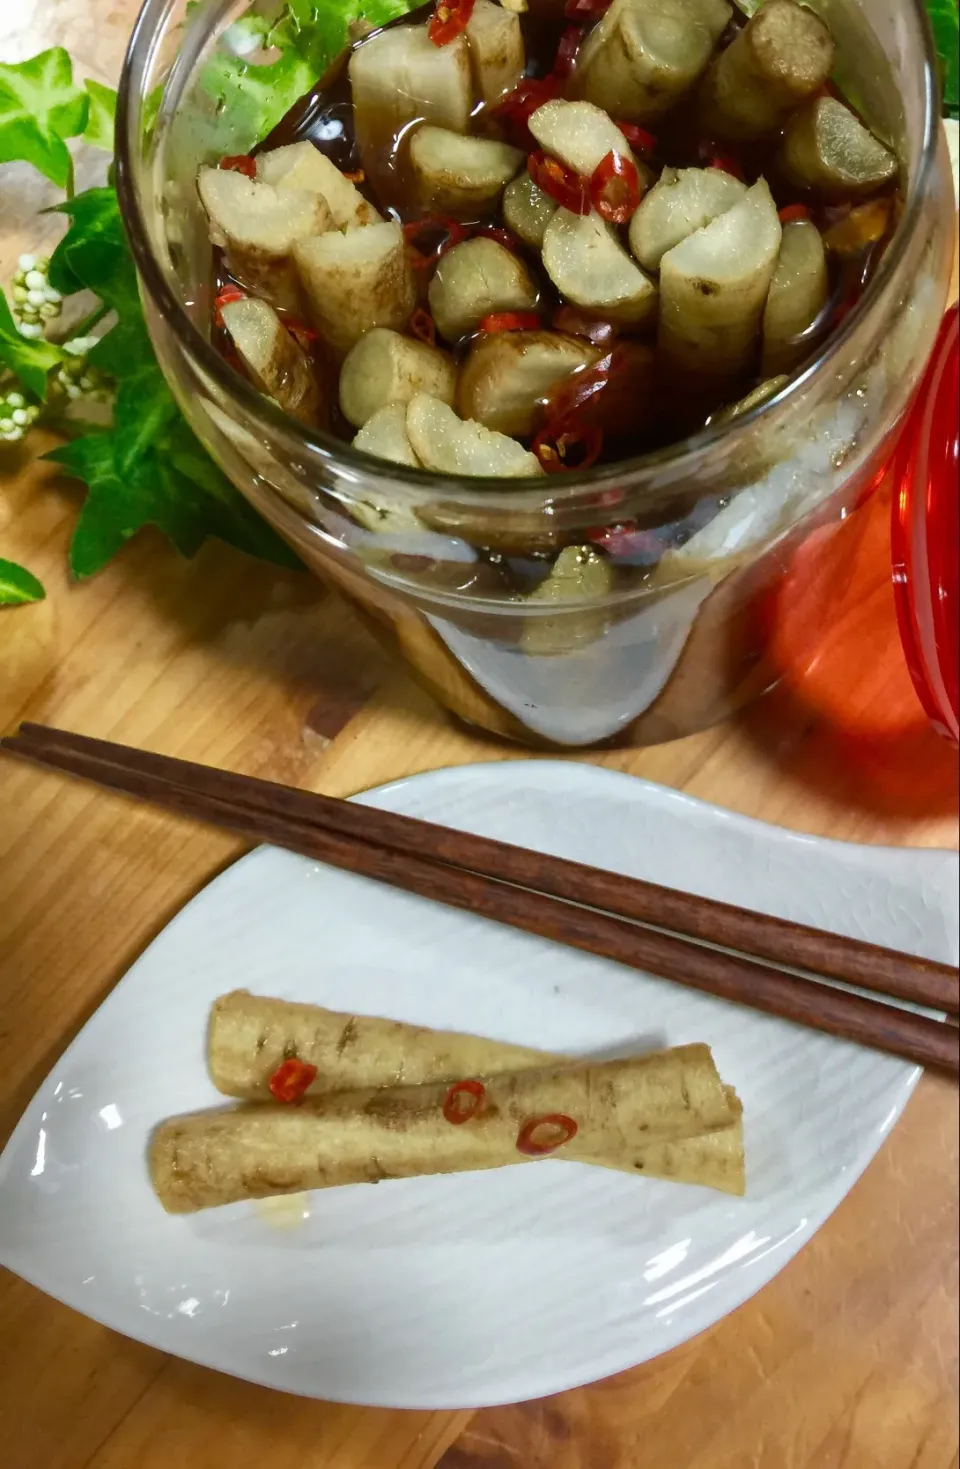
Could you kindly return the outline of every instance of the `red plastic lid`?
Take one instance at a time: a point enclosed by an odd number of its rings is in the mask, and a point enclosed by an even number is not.
[[[926,712],[940,733],[960,744],[960,597],[960,356],[958,308],[955,304],[946,316],[897,451],[891,527],[894,589],[900,632],[912,680]]]

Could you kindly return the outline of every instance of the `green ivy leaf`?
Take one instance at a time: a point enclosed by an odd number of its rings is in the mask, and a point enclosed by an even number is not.
[[[41,402],[46,400],[48,373],[65,360],[65,354],[57,347],[43,339],[31,340],[23,337],[18,330],[5,295],[0,290],[0,362],[12,371],[24,388]]]
[[[113,154],[117,95],[116,91],[94,80],[88,78],[84,85],[89,98],[88,118],[83,134],[84,141]]]
[[[23,160],[32,164],[56,185],[66,187],[72,175],[72,160],[64,140],[82,133],[87,123],[89,99],[86,93],[73,82],[71,58],[62,47],[54,47],[18,64],[0,64],[0,162]]]
[[[0,606],[17,606],[41,600],[45,598],[45,590],[39,580],[26,569],[8,560],[0,559]]]
[[[60,207],[72,221],[50,264],[50,281],[64,293],[90,288],[117,314],[117,322],[90,353],[90,363],[118,380],[112,429],[83,435],[48,456],[89,487],[71,546],[70,565],[81,579],[98,571],[142,526],[156,525],[185,556],[192,556],[207,536],[213,535],[249,553],[285,566],[300,566],[296,556],[244,500],[206,454],[182,416],[157,363],[142,314],[136,277],[113,189],[90,190]]]

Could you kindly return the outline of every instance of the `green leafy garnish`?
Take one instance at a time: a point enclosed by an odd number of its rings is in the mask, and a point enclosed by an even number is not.
[[[957,55],[960,44],[960,29],[957,0],[927,0],[927,6],[941,69],[941,78],[944,112],[953,117],[957,117],[960,106],[960,60]]]
[[[35,576],[23,567],[11,561],[0,559],[0,606],[14,606],[26,604],[44,599],[45,593],[43,586]]]
[[[29,340],[21,335],[18,330],[5,295],[0,290],[0,362],[14,374],[28,391],[42,403],[46,399],[48,373],[65,359],[61,349],[43,339]]]
[[[267,50],[280,50],[280,56],[265,65],[242,59],[220,48],[205,66],[202,75],[202,88],[213,100],[235,147],[244,151],[261,141],[323,74],[347,45],[350,24],[361,17],[374,29],[412,10],[417,0],[289,0],[277,20],[264,31],[258,24],[251,32]],[[254,20],[250,17],[235,23],[241,27]]]
[[[285,566],[299,566],[296,556],[246,502],[204,452],[180,412],[154,356],[140,306],[135,271],[123,231],[116,195],[111,188],[90,190],[60,207],[71,219],[70,228],[50,261],[50,280],[60,291],[93,290],[118,319],[89,355],[91,364],[119,381],[111,430],[89,433],[47,455],[88,486],[88,494],[69,550],[73,574],[83,578],[96,572],[145,524],[157,526],[185,556],[192,556],[209,534],[260,557]]]
[[[89,101],[87,93],[74,84],[70,57],[62,47],[53,47],[20,64],[0,64],[0,162],[23,160],[32,164],[56,185],[65,188],[71,185],[73,169],[71,156],[64,140],[81,134],[87,124]]]
[[[85,142],[109,152],[113,153],[117,92],[89,78],[84,82],[89,100],[87,121],[82,135]]]

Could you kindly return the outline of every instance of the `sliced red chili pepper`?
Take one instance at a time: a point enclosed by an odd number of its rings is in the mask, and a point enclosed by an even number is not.
[[[552,74],[565,81],[572,74],[580,47],[584,38],[585,32],[580,26],[569,26],[563,33],[559,43]]]
[[[714,152],[708,159],[706,166],[727,173],[744,182],[744,175],[739,163],[732,155],[722,152]]]
[[[484,226],[475,231],[475,238],[488,238],[500,244],[505,248],[514,252],[518,249],[518,243],[515,237],[505,229],[494,226]]]
[[[599,429],[569,421],[565,424],[545,428],[535,438],[532,447],[543,467],[549,473],[579,472],[591,468],[599,456],[603,445],[603,434]]]
[[[611,150],[599,163],[590,180],[590,195],[593,206],[603,219],[613,224],[623,224],[629,221],[639,204],[642,192],[637,168],[630,159]]]
[[[223,289],[215,299],[214,319],[217,326],[223,327],[222,308],[226,305],[246,299],[246,293],[237,287],[230,286]]]
[[[528,148],[532,142],[528,128],[529,118],[539,107],[560,96],[560,79],[554,76],[548,76],[540,79],[526,78],[493,109],[494,114],[505,124],[511,136],[519,147]]]
[[[589,427],[615,439],[631,436],[649,426],[656,414],[656,354],[648,344],[620,340],[598,362],[563,379],[549,395],[545,427],[560,431],[572,423],[582,429]]]
[[[492,333],[525,330],[537,330],[540,326],[540,318],[535,312],[502,312],[491,314],[483,318],[478,326],[481,332]]]
[[[792,222],[809,220],[811,216],[810,208],[801,203],[796,203],[785,207],[778,212],[779,221],[784,225]]]
[[[351,171],[343,171],[343,177],[348,181],[355,184],[363,183],[366,179],[366,172],[362,169]]]
[[[436,345],[436,327],[433,316],[423,307],[415,309],[410,319],[409,326],[410,331],[413,336],[431,346]]]
[[[524,1124],[519,1133],[516,1146],[519,1151],[529,1156],[542,1156],[552,1153],[575,1137],[578,1131],[578,1126],[575,1120],[564,1114],[548,1114],[541,1117],[531,1119]]]
[[[269,1080],[269,1090],[276,1100],[285,1103],[294,1103],[300,1101],[317,1076],[317,1067],[296,1058],[291,1058],[282,1062]]]
[[[551,326],[556,330],[571,335],[582,337],[599,346],[607,346],[617,337],[617,327],[608,321],[594,319],[586,315],[578,308],[565,303],[555,310],[551,319]]]
[[[287,317],[284,321],[284,325],[303,350],[310,351],[313,346],[319,339],[319,333],[313,328],[299,319]]]
[[[436,216],[411,222],[403,226],[404,240],[414,253],[412,263],[415,269],[426,269],[436,264],[444,253],[466,238],[468,232],[461,223],[451,218]]]
[[[567,19],[583,22],[595,20],[609,8],[612,0],[566,0],[564,7],[564,14]]]
[[[466,28],[474,8],[475,0],[438,0],[429,24],[428,31],[429,38],[435,46],[441,47],[450,43]]]
[[[634,152],[646,157],[652,156],[656,153],[658,142],[655,135],[635,124],[618,122],[617,126]]]
[[[219,165],[220,170],[236,171],[251,179],[256,176],[256,161],[249,155],[232,155],[221,158]]]
[[[485,1089],[482,1083],[473,1079],[466,1079],[455,1083],[448,1089],[443,1106],[443,1115],[446,1121],[454,1125],[461,1125],[473,1119],[482,1108],[485,1097]]]
[[[528,171],[534,183],[572,213],[579,215],[588,215],[591,209],[588,181],[553,157],[547,155],[540,149],[528,155]]]

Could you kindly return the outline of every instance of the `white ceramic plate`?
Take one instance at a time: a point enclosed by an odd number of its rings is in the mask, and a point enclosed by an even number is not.
[[[837,1206],[895,1122],[917,1079],[916,1068],[271,849],[260,849],[230,868],[184,909],[114,990],[42,1085],[0,1160],[0,1260],[42,1289],[121,1332],[184,1357],[281,1389],[343,1401],[402,1407],[480,1406],[556,1392],[636,1364],[678,1345],[742,1303],[781,1268]],[[219,1100],[204,1068],[204,1023],[213,997],[235,986],[573,1053],[592,1053],[704,1040],[744,1101],[749,1182],[746,1200],[554,1161],[532,1167],[316,1192],[285,1213],[243,1203],[196,1216],[167,1217],[151,1193],[143,1160],[147,1134],[161,1117]],[[372,804],[453,824],[956,963],[958,862],[952,853],[878,849],[829,843],[755,823],[663,788],[585,765],[524,762],[449,770],[401,782],[364,798]]]

